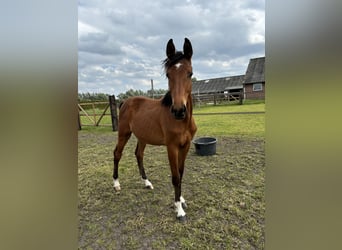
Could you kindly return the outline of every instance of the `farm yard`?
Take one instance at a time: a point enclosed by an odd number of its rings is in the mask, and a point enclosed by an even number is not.
[[[182,187],[182,193],[187,203],[187,220],[183,223],[177,222],[174,210],[174,193],[165,146],[147,146],[144,159],[146,174],[154,186],[153,190],[145,189],[140,177],[134,153],[137,139],[132,135],[124,151],[119,170],[119,176],[122,190],[118,193],[114,191],[112,179],[113,165],[113,152],[117,139],[117,132],[112,132],[111,127],[82,127],[78,134],[79,240],[79,249],[264,249],[265,239],[265,152],[264,147],[265,113],[237,114],[215,114],[233,112],[261,112],[266,110],[263,100],[239,105],[206,106],[194,109],[194,117],[198,128],[195,138],[203,136],[214,136],[218,139],[216,153],[212,156],[197,156],[192,144],[186,161]]]

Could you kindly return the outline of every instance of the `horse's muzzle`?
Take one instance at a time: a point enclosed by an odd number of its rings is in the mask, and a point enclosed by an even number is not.
[[[171,113],[174,115],[175,119],[179,120],[183,120],[186,116],[186,107],[184,104],[183,107],[179,109],[175,109],[174,106],[171,106]]]

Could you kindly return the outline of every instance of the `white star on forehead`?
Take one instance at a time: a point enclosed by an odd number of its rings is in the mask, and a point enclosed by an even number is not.
[[[175,63],[175,67],[178,69],[182,64],[181,63],[177,63],[176,65]]]

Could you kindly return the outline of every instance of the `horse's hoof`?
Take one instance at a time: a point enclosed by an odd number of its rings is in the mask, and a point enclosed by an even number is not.
[[[117,192],[121,191],[121,187],[119,186],[114,186],[115,191]]]
[[[153,190],[154,189],[152,185],[145,186],[146,189],[150,189]]]
[[[184,202],[182,203],[181,204],[183,209],[186,209],[187,208],[187,204]]]
[[[185,215],[183,216],[176,217],[179,222],[184,223],[186,220],[186,216]]]

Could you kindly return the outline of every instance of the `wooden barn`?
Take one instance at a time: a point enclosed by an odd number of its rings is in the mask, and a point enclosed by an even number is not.
[[[244,99],[265,99],[265,57],[260,57],[258,58],[254,58],[250,59],[246,72],[243,82],[244,94]]]
[[[244,75],[240,75],[236,76],[233,76],[202,80],[194,81],[192,87],[192,93],[194,97],[213,95],[215,94],[219,99],[225,98],[229,100],[234,99],[239,99],[240,95],[243,91],[243,85]]]
[[[250,59],[245,75],[229,76],[218,78],[199,80],[193,81],[192,88],[192,94],[195,101],[212,101],[216,104],[216,100],[225,100],[232,101],[230,100],[254,99],[265,99],[265,57],[259,57]]]

